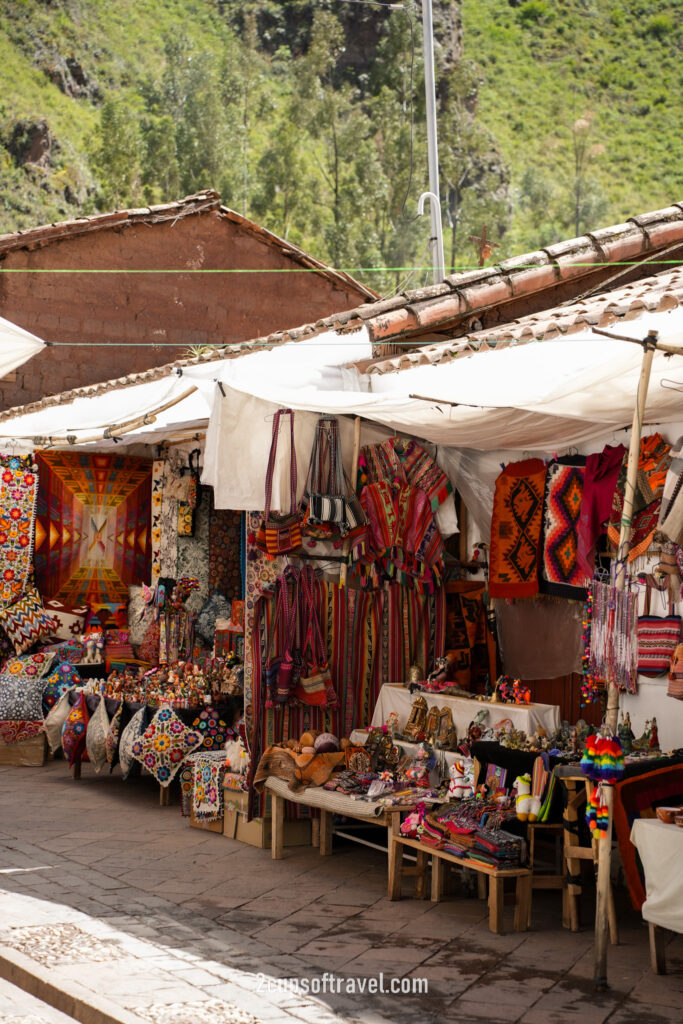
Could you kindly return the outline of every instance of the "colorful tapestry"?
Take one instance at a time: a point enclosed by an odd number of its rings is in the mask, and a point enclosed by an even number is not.
[[[10,604],[22,596],[32,565],[35,513],[38,490],[38,468],[32,456],[19,456],[0,454],[0,605]]]
[[[206,822],[216,821],[223,817],[223,780],[226,770],[225,758],[221,752],[203,752],[190,755],[193,764],[192,809],[195,819]]]
[[[464,689],[476,689],[490,675],[484,602],[485,583],[474,581],[455,581],[445,584],[446,600],[445,650],[449,658],[450,668],[448,678]],[[424,678],[428,675],[431,666],[423,664]]]
[[[522,597],[534,595],[539,589],[538,574],[546,468],[542,459],[531,459],[508,464],[496,480],[493,507],[490,552],[489,591],[491,597]]]
[[[652,543],[654,532],[657,527],[666,478],[671,461],[671,449],[658,432],[641,438],[637,477],[632,512],[632,528],[628,558],[630,562],[646,551]],[[628,466],[628,455],[623,461],[612,503],[612,509],[607,534],[613,546],[618,548]]]
[[[546,593],[585,601],[586,576],[578,561],[578,530],[580,520],[586,459],[579,456],[561,458],[550,463],[547,470],[544,503],[542,552],[540,590]]]
[[[160,484],[161,490],[161,502],[159,518],[160,538],[160,551],[159,555],[160,567],[160,576],[175,579],[179,574],[177,570],[178,536],[177,526],[178,506],[177,500],[172,497],[169,485],[174,480],[167,460],[163,462]]]
[[[228,599],[241,599],[243,595],[243,585],[241,565],[241,547],[243,531],[242,524],[243,512],[214,508],[213,487],[210,491],[209,524],[209,592],[221,591]]]
[[[43,452],[38,457],[40,480],[37,508],[35,555],[36,582],[44,597],[58,599],[70,607],[82,604],[118,604],[127,601],[129,585],[149,581],[151,571],[151,478],[152,464],[149,460],[115,455],[65,452]]]
[[[0,721],[0,740],[8,745],[19,743],[32,738],[40,734],[43,730],[43,721],[41,719],[36,721]]]

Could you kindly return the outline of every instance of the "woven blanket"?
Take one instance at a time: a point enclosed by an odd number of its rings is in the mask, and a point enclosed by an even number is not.
[[[151,461],[144,459],[113,455],[49,451],[37,456],[40,475],[37,508],[35,551],[36,582],[43,598],[57,598],[70,608],[86,603],[91,605],[120,604],[127,601],[129,585],[149,582],[151,567]]]
[[[545,593],[585,600],[585,574],[578,562],[578,528],[580,520],[586,459],[578,456],[561,458],[548,465],[544,501],[542,555],[540,589]]]
[[[545,487],[546,467],[542,459],[531,459],[507,465],[496,481],[492,519],[490,554],[490,577],[489,592],[491,597],[522,597],[534,595],[539,589],[538,572]]]
[[[615,447],[606,446],[601,453],[590,455],[587,460],[584,475],[584,483],[580,519],[578,530],[578,561],[586,576],[591,576],[593,572],[597,541],[604,530],[609,519],[613,496],[622,463],[626,450],[622,444]]]
[[[0,605],[5,606],[18,600],[23,594],[27,578],[32,567],[35,515],[38,487],[38,468],[32,456],[19,456],[0,454]]]
[[[631,561],[646,551],[652,543],[654,532],[657,527],[667,473],[671,462],[670,447],[662,438],[660,434],[656,433],[641,439],[637,478],[633,504],[632,527],[628,560]],[[628,459],[626,455],[623,462],[613,499],[609,525],[607,531],[609,539],[616,549],[619,543],[621,520],[623,511]]]

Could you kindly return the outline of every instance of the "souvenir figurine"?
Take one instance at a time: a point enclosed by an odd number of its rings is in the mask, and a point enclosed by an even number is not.
[[[516,798],[515,802],[517,818],[522,821],[528,820],[532,800],[531,791],[531,776],[527,773],[516,778],[514,788],[516,791]]]
[[[625,757],[631,753],[634,736],[631,726],[630,716],[627,711],[618,726],[618,735],[621,742]]]
[[[659,750],[658,728],[657,724],[656,717],[653,716],[651,723],[651,729],[649,743],[649,748],[653,750]]]
[[[467,758],[458,754],[449,770],[450,779],[448,791],[449,795],[457,799],[464,799],[472,796],[474,788],[474,770],[472,758]]]

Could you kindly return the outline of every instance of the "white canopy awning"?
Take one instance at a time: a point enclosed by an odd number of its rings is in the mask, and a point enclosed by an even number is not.
[[[0,378],[8,375],[44,348],[46,344],[42,340],[10,321],[0,317]]]

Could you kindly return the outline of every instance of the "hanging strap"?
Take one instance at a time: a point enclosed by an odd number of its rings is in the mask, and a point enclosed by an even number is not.
[[[274,414],[272,439],[266,475],[265,492],[265,517],[266,523],[270,515],[273,479],[278,443],[281,416],[290,416],[290,442],[291,446],[290,457],[290,515],[295,512],[297,481],[297,474],[296,453],[294,439],[294,412],[290,409],[280,409]]]
[[[302,650],[302,658],[309,644],[313,659],[320,667],[328,661],[320,626],[315,608],[313,592],[314,579],[315,579],[313,570],[309,565],[302,569],[300,578],[304,605],[308,613],[308,621],[305,640]]]

